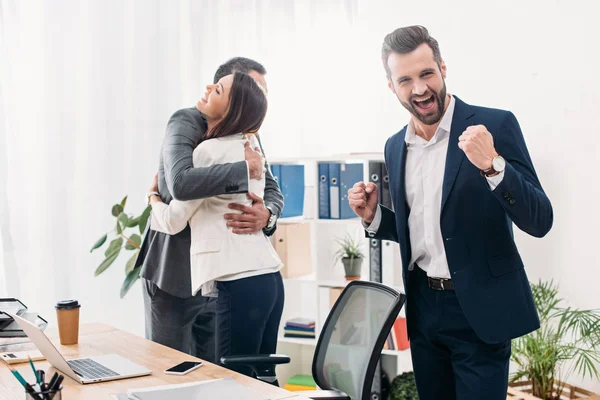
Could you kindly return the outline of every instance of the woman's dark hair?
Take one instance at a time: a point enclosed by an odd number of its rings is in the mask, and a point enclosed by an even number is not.
[[[206,134],[206,138],[216,138],[223,137],[238,133],[256,132],[261,126],[264,120],[267,110],[268,103],[264,91],[254,79],[245,73],[236,72],[233,77],[233,81],[229,95],[228,109],[225,115],[221,121],[215,125],[213,129]]]

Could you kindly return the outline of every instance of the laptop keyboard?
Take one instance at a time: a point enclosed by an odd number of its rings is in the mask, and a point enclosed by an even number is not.
[[[67,362],[72,369],[80,376],[85,379],[95,379],[112,377],[121,375],[88,358],[82,358],[84,359],[68,360]]]

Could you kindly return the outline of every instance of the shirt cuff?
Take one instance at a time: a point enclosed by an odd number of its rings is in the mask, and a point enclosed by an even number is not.
[[[361,221],[363,226],[366,230],[367,232],[372,234],[376,234],[380,226],[382,217],[381,207],[378,204],[374,218],[370,225],[367,225],[365,221]]]
[[[247,160],[245,160],[246,165],[247,169],[247,180],[248,186],[246,187],[250,188],[250,177],[249,164]]]
[[[502,171],[497,175],[490,177],[486,177],[488,183],[491,190],[495,190],[498,185],[502,182],[504,175],[505,171]]]

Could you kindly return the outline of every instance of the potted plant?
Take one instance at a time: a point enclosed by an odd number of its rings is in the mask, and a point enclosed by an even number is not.
[[[362,263],[364,256],[360,248],[360,242],[348,235],[343,239],[338,239],[337,242],[341,247],[335,254],[336,260],[340,260],[344,266],[346,280],[360,280]]]
[[[137,217],[126,214],[124,210],[127,199],[127,195],[121,202],[113,206],[111,210],[112,216],[116,218],[114,229],[102,236],[92,247],[90,252],[103,246],[107,241],[109,235],[113,237],[105,251],[105,258],[95,270],[95,276],[99,275],[112,265],[120,254],[122,250],[134,252],[126,263],[125,272],[125,278],[122,284],[120,292],[120,296],[122,299],[131,287],[139,277],[141,268],[133,269],[139,253],[142,240],[141,235],[143,235],[146,228],[151,209],[150,205]],[[125,232],[129,229],[139,230],[139,234],[135,233],[130,234]]]
[[[600,375],[596,365],[600,362],[600,310],[584,310],[560,307],[562,301],[558,293],[558,287],[551,282],[540,282],[532,285],[533,296],[540,318],[541,328],[531,333],[513,340],[512,345],[512,359],[519,369],[511,377],[511,386],[544,400],[555,400],[562,399],[565,391],[569,392],[569,398],[585,398],[595,394],[564,383],[571,373],[576,372],[583,377],[590,376],[598,379]],[[567,364],[568,368],[563,368]]]
[[[395,377],[392,382],[390,392],[390,400],[418,400],[418,396],[414,374],[413,372],[406,372],[402,374]]]

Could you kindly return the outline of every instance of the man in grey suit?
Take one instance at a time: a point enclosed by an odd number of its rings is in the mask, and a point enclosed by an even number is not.
[[[190,255],[190,229],[188,225],[183,231],[175,235],[168,235],[148,229],[135,268],[141,267],[145,309],[146,337],[151,340],[211,362],[215,362],[214,322],[215,314],[215,299],[199,295],[191,296]],[[177,111],[168,122],[160,159],[158,174],[158,189],[163,202],[168,203],[174,198],[181,200],[190,200],[225,194],[248,193],[249,179],[259,179],[266,165],[261,153],[246,146],[246,161],[193,169],[193,150],[200,143],[207,128],[206,121],[196,107]],[[251,193],[247,195],[254,201],[251,207],[231,203],[230,208],[243,212],[223,216],[235,234],[243,234],[262,231],[271,236],[276,228],[276,221],[283,208],[283,198],[278,185],[267,167],[264,201]],[[257,62],[246,58],[237,57],[220,66],[214,75],[214,82],[235,71],[247,73],[264,86],[265,68]]]

